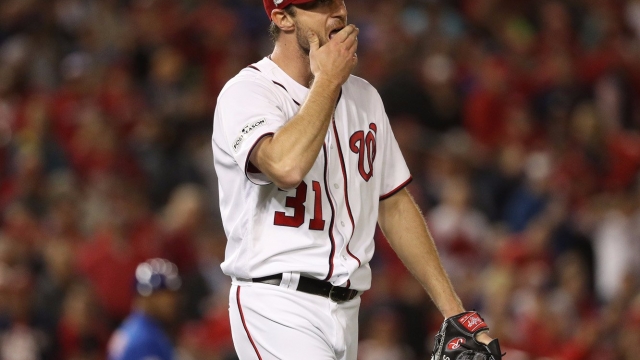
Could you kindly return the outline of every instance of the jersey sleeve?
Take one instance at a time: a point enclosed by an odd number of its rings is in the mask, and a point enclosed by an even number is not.
[[[389,198],[401,190],[413,180],[392,130],[387,115],[382,108],[382,116],[383,120],[382,125],[383,129],[380,133],[380,137],[378,139],[380,156],[382,156],[382,164],[381,168],[382,179],[380,188],[379,199],[382,200]]]
[[[271,183],[269,179],[250,163],[249,158],[253,149],[264,137],[272,135],[287,121],[284,114],[280,109],[278,98],[268,86],[250,78],[235,82],[227,87],[219,96],[214,119],[214,133],[218,131],[223,132],[219,138],[224,144],[219,144],[235,161],[245,174],[249,180],[258,185],[265,185]]]

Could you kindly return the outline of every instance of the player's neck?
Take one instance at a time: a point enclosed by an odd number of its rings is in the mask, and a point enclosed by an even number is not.
[[[310,69],[309,58],[307,55],[302,52],[297,43],[282,41],[278,41],[275,46],[273,51],[270,57],[272,61],[288,75],[297,82],[305,87],[309,87],[313,77]]]

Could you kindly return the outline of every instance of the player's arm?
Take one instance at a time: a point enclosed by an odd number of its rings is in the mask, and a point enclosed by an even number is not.
[[[417,205],[406,188],[386,199],[380,201],[379,209],[378,222],[390,245],[409,270],[424,287],[442,314],[446,318],[453,316],[465,311],[463,306],[452,285],[442,265],[436,248],[425,221]],[[489,343],[491,339],[485,332],[476,336],[480,342]]]
[[[391,246],[409,270],[425,288],[444,317],[449,317],[461,313],[464,309],[459,298],[456,294],[446,273],[442,266],[435,245],[420,211],[406,188],[388,198],[380,201],[378,221],[381,228]]]
[[[356,51],[358,30],[354,25],[349,25],[336,34],[326,45],[319,47],[318,37],[314,34],[310,34],[309,38],[310,46],[310,65],[314,79],[307,98],[296,115],[291,119],[271,137],[266,137],[257,144],[250,156],[250,162],[279,187],[283,189],[296,188],[312,167],[322,147],[340,92],[342,84],[346,81],[357,63]]]

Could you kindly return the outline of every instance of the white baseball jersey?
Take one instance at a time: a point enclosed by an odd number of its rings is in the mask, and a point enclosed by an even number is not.
[[[274,185],[249,162],[251,151],[262,138],[273,134],[298,112],[310,91],[290,77],[267,57],[259,62],[244,69],[226,84],[219,96],[215,111],[212,143],[215,167],[219,182],[220,211],[228,241],[222,271],[231,277],[247,279],[294,271],[306,276],[328,281],[337,286],[344,286],[363,291],[369,289],[371,281],[369,262],[374,252],[374,234],[377,221],[379,201],[393,195],[411,181],[411,176],[394,137],[379,94],[367,81],[351,75],[344,85],[322,148],[310,171],[296,189],[285,191]]]

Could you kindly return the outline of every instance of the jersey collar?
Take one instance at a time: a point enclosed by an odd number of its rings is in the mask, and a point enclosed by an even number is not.
[[[268,57],[266,57],[257,63],[259,69],[263,72],[273,81],[279,83],[286,88],[287,91],[296,102],[302,104],[309,92],[310,89],[298,83],[285,72],[274,62]]]

